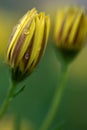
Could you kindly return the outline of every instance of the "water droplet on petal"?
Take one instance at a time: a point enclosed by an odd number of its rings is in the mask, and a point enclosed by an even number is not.
[[[25,60],[28,60],[29,58],[29,53],[28,51],[25,55]]]

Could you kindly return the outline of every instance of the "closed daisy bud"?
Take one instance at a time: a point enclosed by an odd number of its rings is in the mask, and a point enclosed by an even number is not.
[[[71,50],[79,50],[84,46],[87,34],[87,15],[84,9],[82,7],[81,9],[76,7],[73,7],[69,8],[63,8],[59,10],[56,18],[55,29],[54,33],[54,37],[56,44],[60,49]]]
[[[30,11],[28,11],[15,27],[11,36],[9,42],[7,49],[7,62],[12,69],[12,76],[13,80],[19,81],[23,79],[31,73],[38,63],[45,49],[48,37],[50,25],[50,20],[49,16],[44,16],[46,15],[42,12],[38,14],[36,9],[35,8]]]
[[[63,58],[67,59],[71,61],[72,57],[76,57],[75,56],[84,46],[86,42],[87,32],[87,15],[85,11],[85,9],[76,7],[71,7],[67,8],[63,8],[59,9],[58,13],[57,14],[56,20],[54,28],[54,40],[56,45],[60,52],[62,52]]]

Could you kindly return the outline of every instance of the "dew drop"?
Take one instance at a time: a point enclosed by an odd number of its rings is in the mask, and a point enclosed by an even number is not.
[[[30,55],[29,56],[29,52],[28,51],[25,55],[25,60],[28,60]]]

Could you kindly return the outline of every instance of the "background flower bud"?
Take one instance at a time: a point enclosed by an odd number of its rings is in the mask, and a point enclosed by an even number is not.
[[[65,50],[75,50],[73,51],[77,50],[76,51],[81,49],[84,46],[87,35],[87,15],[84,9],[82,8],[74,7],[70,7],[68,8],[62,8],[58,10],[57,16],[55,20],[56,21],[54,29],[54,38],[55,42],[58,47],[59,48]]]
[[[50,25],[50,21],[49,16],[45,16],[45,14],[41,12],[41,13],[38,14],[36,9],[35,8],[30,11],[28,11],[15,27],[11,36],[9,42],[7,49],[7,63],[11,66],[12,70],[12,76],[14,80],[21,80],[31,73],[38,63],[43,53],[46,46],[47,41],[49,32]]]

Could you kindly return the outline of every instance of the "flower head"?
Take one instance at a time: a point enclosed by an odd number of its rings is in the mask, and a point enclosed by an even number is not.
[[[70,50],[68,51],[72,50],[76,51],[81,49],[84,46],[87,34],[87,15],[84,9],[82,8],[74,7],[70,7],[68,8],[63,8],[59,9],[57,14],[55,26],[54,37],[55,42],[58,47],[59,48],[63,50]]]
[[[11,36],[9,42],[7,49],[7,63],[11,66],[12,70],[12,76],[14,80],[21,80],[25,78],[25,77],[31,73],[38,63],[45,49],[48,37],[50,25],[50,21],[49,16],[44,16],[46,15],[42,12],[38,14],[36,9],[35,8],[27,12],[24,16],[15,27]]]

